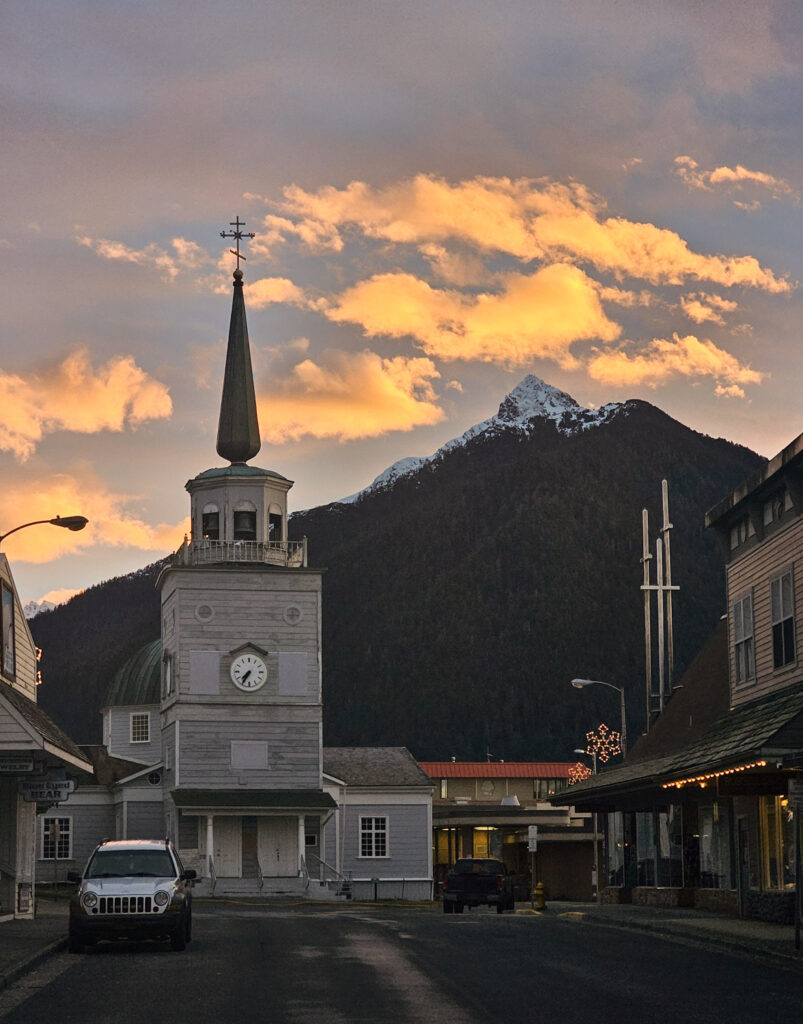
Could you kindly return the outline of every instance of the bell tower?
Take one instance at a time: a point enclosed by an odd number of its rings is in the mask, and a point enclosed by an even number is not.
[[[182,857],[206,878],[253,879],[286,887],[304,871],[305,834],[320,827],[320,816],[333,808],[333,800],[322,790],[321,613],[321,571],[307,567],[306,543],[287,540],[287,495],[293,481],[273,471],[249,465],[261,446],[240,262],[244,223],[237,219],[223,235],[237,240],[232,305],[216,449],[229,464],[205,470],[186,482],[191,501],[191,534],[160,575],[163,661],[161,710],[164,800],[167,831],[181,849]]]

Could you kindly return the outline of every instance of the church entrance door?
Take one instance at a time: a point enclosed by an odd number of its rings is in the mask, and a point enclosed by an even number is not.
[[[242,826],[240,817],[216,817],[214,821],[214,865],[216,873],[219,877],[241,877],[242,850]]]
[[[298,872],[298,823],[296,817],[263,817],[259,819],[258,840],[259,859],[263,874],[267,877],[295,877]]]

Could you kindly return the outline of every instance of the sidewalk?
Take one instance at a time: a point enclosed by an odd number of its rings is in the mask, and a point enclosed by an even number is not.
[[[782,925],[750,920],[744,920],[688,908],[663,908],[620,904],[570,903],[555,902],[547,905],[546,913],[571,920],[592,922],[608,926],[649,931],[671,937],[765,957],[780,958],[803,966],[803,952],[795,949],[795,930],[793,925]]]
[[[37,914],[35,920],[8,920],[0,922],[0,991],[55,952],[66,947],[68,920],[68,903],[63,900],[37,899]]]

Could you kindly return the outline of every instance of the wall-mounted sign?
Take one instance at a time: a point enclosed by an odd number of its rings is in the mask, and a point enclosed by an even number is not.
[[[27,802],[41,802],[60,803],[66,801],[71,793],[75,790],[75,781],[71,779],[39,778],[35,779],[27,779],[20,783],[23,799]]]
[[[17,755],[12,756],[4,755],[0,755],[0,773],[5,773],[18,774],[32,772],[34,767],[33,756]]]
[[[538,844],[538,825],[530,825],[528,828],[528,850],[533,853],[537,852]]]

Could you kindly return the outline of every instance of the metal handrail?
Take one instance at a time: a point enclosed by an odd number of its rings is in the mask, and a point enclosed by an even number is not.
[[[209,864],[210,886],[210,895],[213,895],[215,890],[217,878],[216,873],[214,868],[213,859],[211,855],[208,856]]]
[[[185,541],[174,555],[172,560],[174,565],[198,565],[222,563],[253,563],[277,565],[298,568],[307,566],[307,541],[306,537],[299,541],[214,540],[208,539]]]
[[[319,866],[325,868],[323,881],[326,881],[325,873],[326,869],[330,872],[334,879],[350,882],[352,875],[351,870],[344,873],[340,871],[320,858],[316,854],[310,853],[309,857],[317,861]]]
[[[264,877],[258,857],[259,856],[255,856],[256,865],[257,869],[257,882],[258,888],[261,892],[264,884]]]
[[[310,882],[310,877],[305,858],[302,854],[300,861],[299,875],[304,881],[304,889],[308,890]]]

